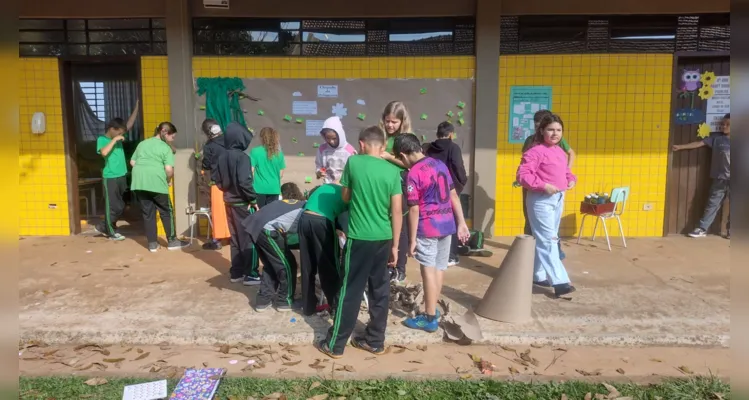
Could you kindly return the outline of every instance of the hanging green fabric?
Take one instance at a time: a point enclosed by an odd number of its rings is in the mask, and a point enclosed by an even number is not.
[[[223,129],[231,122],[237,122],[246,127],[246,122],[244,117],[244,113],[239,102],[239,92],[244,91],[245,87],[240,78],[227,78],[220,77],[216,78],[198,78],[196,83],[198,88],[197,95],[205,95],[206,101],[206,118],[211,118],[216,120]]]

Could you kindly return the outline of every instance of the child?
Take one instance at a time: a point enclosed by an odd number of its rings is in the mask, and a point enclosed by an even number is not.
[[[406,168],[402,161],[394,156],[393,150],[395,138],[403,133],[412,133],[411,121],[408,111],[403,103],[398,101],[393,101],[388,104],[383,111],[380,123],[380,128],[386,132],[386,142],[385,151],[381,154],[383,158],[401,168],[401,175],[402,191],[405,190],[406,175],[407,173]],[[403,228],[399,239],[398,237],[400,253],[398,257],[398,261],[395,269],[391,271],[391,280],[398,282],[405,282],[406,273],[409,221],[407,217],[408,209],[404,196],[402,208],[404,213],[403,217]]]
[[[325,141],[318,149],[317,155],[315,161],[317,178],[323,178],[323,182],[327,184],[335,182],[340,180],[344,168],[349,157],[356,154],[356,150],[347,141],[346,136],[339,117],[335,116],[324,121],[323,128],[320,133]]]
[[[257,209],[257,195],[254,190],[250,159],[245,152],[253,138],[252,134],[247,128],[236,122],[232,122],[227,127],[224,136],[225,151],[219,155],[216,166],[212,171],[212,178],[223,194],[231,238],[230,244],[231,252],[230,282],[234,283],[241,282],[246,286],[259,285],[260,281],[258,270],[258,256],[251,237],[242,227],[242,222]]]
[[[286,167],[284,155],[280,148],[280,141],[278,132],[274,129],[269,127],[264,127],[260,133],[260,137],[262,145],[252,149],[250,156],[254,178],[254,188],[258,198],[258,205],[260,208],[278,199],[281,191],[280,188],[284,170]]]
[[[102,171],[103,187],[106,208],[104,220],[94,227],[95,231],[113,240],[120,241],[126,238],[116,231],[116,224],[125,209],[124,194],[128,190],[127,179],[127,165],[122,143],[125,139],[124,134],[134,126],[138,115],[139,101],[137,103],[126,124],[121,118],[115,118],[109,121],[106,127],[106,133],[98,137],[96,145],[97,151],[104,159],[104,167]]]
[[[211,171],[215,170],[219,155],[225,152],[223,133],[221,128],[217,121],[213,119],[206,119],[202,124],[202,131],[207,136],[207,140],[203,147],[202,154],[202,161],[201,166],[204,174],[210,179]],[[210,180],[211,211],[212,227],[211,231],[213,238],[213,242],[204,244],[204,248],[215,249],[221,249],[220,239],[228,239],[230,235],[227,221],[225,205],[223,199],[223,194],[220,189],[216,186],[214,181]]]
[[[571,169],[576,156],[576,154],[563,137],[558,145],[567,153],[567,166]],[[523,188],[522,190],[523,200],[523,213],[525,221],[524,230],[524,234],[531,235],[531,229],[528,217],[526,203],[527,193],[527,189]],[[542,119],[547,116],[553,115],[551,111],[547,110],[539,110],[534,115],[534,121],[535,129],[538,129],[539,124]],[[535,135],[530,135],[525,141],[522,148],[522,153],[525,153],[534,143],[534,139]],[[558,249],[560,257],[560,260],[564,260],[565,254],[562,249],[561,242],[559,242]]]
[[[175,233],[173,208],[169,193],[169,187],[173,178],[174,166],[174,155],[169,144],[174,141],[177,131],[176,127],[169,122],[162,122],[156,130],[156,135],[139,143],[131,159],[132,171],[131,189],[135,195],[141,207],[148,244],[148,250],[155,253],[158,249],[156,211],[158,210],[167,238],[169,250],[176,250],[189,245],[189,243],[178,240]]]
[[[305,203],[303,195],[295,183],[285,183],[281,189],[283,200],[268,204],[253,215],[243,221],[243,227],[246,233],[251,236],[263,264],[261,279],[262,283],[256,297],[255,308],[256,312],[262,312],[274,305],[277,311],[291,311],[293,304],[296,285],[297,263],[287,243],[287,236],[297,233],[299,219]]]
[[[342,197],[342,187],[337,183],[330,183],[318,187],[312,190],[307,201],[299,223],[300,258],[302,273],[302,289],[303,311],[305,315],[311,315],[315,313],[320,302],[314,287],[315,277],[319,271],[320,285],[325,296],[335,306],[334,302],[340,285],[339,269],[340,259],[340,245],[337,233],[341,228],[337,218],[346,211],[347,206]]]
[[[707,146],[712,149],[712,155],[710,176],[713,181],[711,185],[709,198],[702,217],[699,222],[699,226],[687,235],[694,238],[705,237],[716,216],[722,205],[723,200],[727,195],[730,200],[730,113],[725,115],[721,122],[721,126],[722,134],[711,135],[700,141],[693,142],[685,145],[673,145],[673,151],[689,150]],[[730,213],[729,215],[726,238],[730,240]]]
[[[343,201],[349,204],[348,238],[341,271],[342,286],[335,302],[334,322],[325,339],[316,345],[319,351],[333,358],[340,358],[356,324],[363,292],[368,287],[370,321],[367,325],[364,337],[351,339],[352,346],[378,355],[384,353],[384,342],[388,316],[390,288],[387,265],[394,266],[398,259],[398,248],[402,219],[402,194],[399,169],[380,158],[385,146],[385,138],[381,128],[374,126],[364,129],[359,136],[360,154],[350,158],[344,170],[341,181]]]
[[[467,182],[467,178],[462,155],[462,151],[458,145],[453,142],[454,134],[454,126],[448,122],[443,122],[438,126],[437,133],[437,140],[431,143],[425,153],[429,157],[442,161],[447,167],[455,187],[456,194],[460,195]],[[459,260],[458,252],[459,240],[456,232],[453,236],[451,241],[450,256],[448,266],[454,266],[458,264]]]
[[[553,286],[557,297],[574,292],[575,288],[570,285],[570,280],[558,254],[558,232],[564,204],[564,190],[574,188],[577,179],[570,170],[566,154],[559,144],[563,133],[563,123],[559,115],[553,114],[542,118],[534,136],[534,145],[525,152],[517,172],[517,180],[528,192],[526,201],[529,220],[536,243],[534,270],[534,284],[546,287]]]
[[[466,242],[470,236],[462,211],[460,202],[447,166],[440,161],[424,155],[418,138],[412,134],[405,134],[396,139],[394,147],[397,155],[409,168],[407,184],[407,196],[409,209],[409,252],[421,265],[421,271],[424,287],[425,313],[403,321],[408,328],[436,332],[439,327],[437,304],[441,292],[444,273],[448,266],[452,238],[455,233],[461,242]]]

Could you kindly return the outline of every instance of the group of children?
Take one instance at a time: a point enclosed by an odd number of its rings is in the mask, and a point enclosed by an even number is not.
[[[448,123],[440,124],[435,142],[423,145],[411,131],[408,113],[403,103],[393,102],[385,108],[380,126],[373,126],[360,131],[357,150],[349,144],[339,117],[326,119],[320,134],[324,140],[315,160],[316,175],[324,182],[305,197],[294,183],[281,184],[285,166],[276,131],[266,127],[261,131],[262,145],[249,151],[252,133],[237,123],[229,123],[224,134],[216,121],[206,120],[202,127],[209,139],[203,152],[203,169],[208,171],[224,203],[231,239],[231,281],[260,285],[254,307],[259,313],[272,307],[281,312],[299,307],[306,316],[320,311],[321,295],[328,301],[333,322],[326,339],[317,344],[318,350],[332,357],[341,357],[353,331],[365,290],[368,297],[370,319],[365,336],[351,341],[354,346],[378,354],[383,351],[389,304],[390,281],[404,281],[407,256],[413,256],[420,264],[425,290],[425,312],[403,322],[406,326],[431,332],[437,331],[439,314],[437,307],[445,269],[458,261],[452,240],[465,242],[470,237],[458,195],[467,180],[459,147],[451,141],[454,128]],[[298,267],[291,250],[295,235],[298,239],[301,268],[301,303],[294,302]],[[258,275],[257,258],[263,263],[262,273]]]

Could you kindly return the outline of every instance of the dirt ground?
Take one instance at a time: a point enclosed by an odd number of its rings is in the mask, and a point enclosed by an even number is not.
[[[251,309],[257,288],[228,283],[229,248],[218,251],[202,250],[198,242],[182,251],[149,253],[139,232],[128,231],[126,226],[122,231],[130,238],[122,242],[84,236],[26,238],[19,241],[21,260],[19,272],[19,320],[21,339],[60,344],[94,342],[102,344],[134,343],[154,345],[165,341],[175,345],[211,345],[217,342],[267,344],[282,342],[308,344],[324,335],[330,325],[327,319],[267,312],[260,314]],[[578,346],[728,346],[730,329],[729,264],[729,241],[718,237],[710,237],[698,240],[680,237],[646,239],[628,238],[628,249],[621,248],[617,238],[611,238],[615,248],[610,253],[601,240],[593,244],[588,239],[577,246],[572,239],[563,242],[567,257],[565,264],[577,289],[571,301],[554,299],[549,290],[537,290],[533,296],[532,319],[524,323],[510,324],[479,318],[485,344],[527,345],[536,342],[553,345]],[[496,253],[491,258],[463,258],[459,266],[447,270],[443,295],[457,313],[476,306],[484,294],[514,238],[502,238],[486,243]],[[432,344],[442,342],[441,336],[408,329],[400,324],[401,318],[391,317],[387,340],[392,344]],[[417,264],[409,259],[408,282],[420,282]],[[367,321],[365,312],[359,320]]]
[[[366,379],[392,376],[417,379],[423,378],[466,379],[485,377],[474,362],[475,356],[494,365],[492,376],[501,379],[534,380],[566,379],[619,381],[641,383],[656,382],[668,377],[682,377],[696,375],[712,375],[728,379],[730,358],[728,349],[683,348],[673,347],[628,348],[529,346],[503,346],[438,344],[434,345],[390,346],[386,355],[377,356],[348,346],[343,359],[333,360],[321,354],[309,345],[249,345],[243,344],[207,346],[172,346],[167,344],[144,346],[123,344],[109,345],[50,346],[33,342],[22,345],[19,354],[19,371],[25,376],[61,375],[142,377],[146,378],[179,377],[185,368],[226,368],[229,376],[253,376],[273,378],[288,378],[317,376],[329,379]]]

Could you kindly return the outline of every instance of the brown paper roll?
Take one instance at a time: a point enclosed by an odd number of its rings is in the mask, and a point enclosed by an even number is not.
[[[535,239],[529,235],[518,235],[512,244],[497,273],[475,311],[477,315],[496,321],[515,323],[523,322],[531,319],[532,289],[533,272],[535,253]]]

